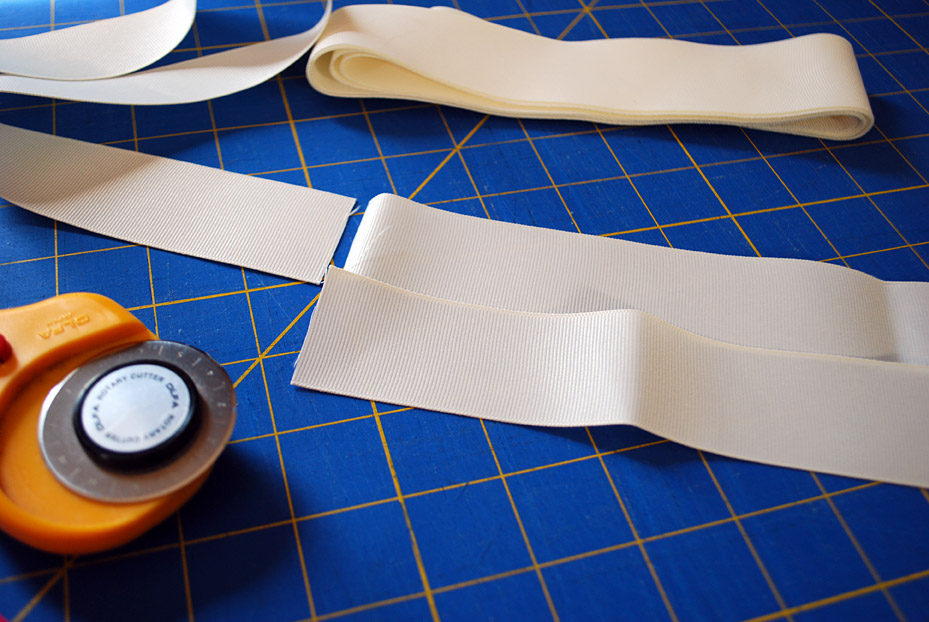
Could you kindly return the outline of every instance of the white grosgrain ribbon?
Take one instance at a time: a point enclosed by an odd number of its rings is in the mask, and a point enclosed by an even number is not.
[[[320,282],[345,226],[354,199],[322,191],[224,171],[159,157],[52,136],[0,124],[0,196],[15,205],[75,226],[128,241],[316,283]],[[195,0],[171,0],[151,10],[0,43],[0,71],[0,91],[84,101],[123,104],[177,104],[214,98],[250,88],[276,75],[307,51],[323,31],[331,11],[331,0],[327,0],[321,21],[305,32],[135,73],[121,74],[151,63],[169,52],[191,27],[196,5]]]
[[[796,260],[750,259],[648,247],[633,243],[503,224],[440,212],[383,194],[369,205],[344,270],[330,269],[291,382],[301,387],[511,423],[553,426],[631,424],[689,446],[748,460],[918,486],[929,486],[929,375],[926,319],[929,283],[885,283],[849,269]],[[834,311],[841,325],[810,345],[807,323],[824,324]],[[711,271],[698,288],[678,290],[676,278],[688,279],[690,265]],[[824,288],[813,304],[825,305],[820,319],[805,298],[812,292],[800,285],[807,279]],[[883,329],[869,335],[869,321],[884,323],[913,343],[899,345]],[[441,246],[408,244],[429,229]],[[861,295],[864,308],[843,315],[845,304]],[[407,238],[408,216],[426,223]],[[885,303],[894,297],[907,302],[901,307]],[[688,330],[668,322],[683,318]]]
[[[887,282],[840,266],[804,260],[731,256],[655,246],[608,238],[486,220],[435,209],[394,195],[382,194],[370,201],[352,244],[344,269],[396,286],[435,297],[501,309],[548,313],[570,313],[629,308],[639,309],[683,329],[719,341],[752,347],[847,356],[929,365],[929,282]]]
[[[192,26],[196,10],[196,0],[171,0],[150,9],[114,18],[100,20],[67,28],[29,36],[0,40],[0,73],[56,80],[84,80],[114,77],[135,71],[160,59],[177,46]]]
[[[839,140],[850,140],[864,135],[873,125],[873,116],[850,42],[833,34],[817,34],[763,44],[740,46],[712,45],[675,40],[634,38],[584,41],[560,41],[501,26],[448,7],[372,6],[346,6],[335,13],[322,38],[313,49],[307,69],[308,81],[322,93],[348,97],[383,97],[422,100],[506,116],[576,119],[613,124],[716,123]]]
[[[348,197],[271,180],[231,173],[190,163],[30,131],[0,124],[0,196],[30,211],[95,232],[139,244],[241,266],[299,280],[320,284],[356,200]]]
[[[174,48],[177,31],[183,36],[191,26],[195,0],[171,0],[157,9],[168,7],[176,10],[155,12],[151,10],[15,40],[25,42],[38,37],[48,37],[49,42],[79,38],[68,33],[73,30],[86,27],[110,33],[120,33],[110,47],[90,36],[80,38],[84,47],[69,52],[82,58],[70,76],[68,60],[59,60],[46,63],[64,76],[57,79],[44,78],[45,69],[30,75],[15,71],[18,75],[0,75],[0,92],[49,97],[89,102],[132,105],[180,104],[211,99],[248,89],[269,79],[296,61],[312,47],[324,30],[331,14],[331,0],[326,0],[324,14],[312,28],[303,32],[133,73],[117,74],[106,58],[127,55],[149,61],[142,64],[124,64],[123,69],[134,71],[163,56]],[[150,42],[145,54],[140,54],[133,43],[137,37]],[[96,75],[76,69],[85,65],[102,67]],[[139,34],[154,31],[167,32],[174,36],[146,37]],[[40,46],[23,44],[24,48],[34,50]],[[67,51],[66,42],[55,46]]]

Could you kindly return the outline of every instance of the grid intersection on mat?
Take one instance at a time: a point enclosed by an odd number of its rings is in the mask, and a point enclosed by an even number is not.
[[[92,556],[53,556],[0,537],[0,613],[14,620],[80,620],[132,614],[135,619],[562,619],[602,619],[839,620],[854,614],[876,620],[920,620],[929,612],[929,493],[923,490],[753,464],[692,450],[628,427],[543,431],[298,390],[289,385],[290,372],[317,299],[319,287],[120,242],[29,214],[0,200],[0,307],[20,305],[69,291],[88,290],[114,297],[161,337],[182,340],[207,351],[222,363],[236,383],[240,412],[233,440],[201,492],[175,516],[122,549]],[[734,128],[695,126],[615,127],[583,122],[506,119],[414,101],[333,99],[313,92],[298,65],[246,93],[178,107],[119,107],[0,95],[0,122],[356,196],[362,204],[380,192],[393,192],[445,209],[475,216],[678,247],[734,254],[792,257],[837,263],[892,280],[929,280],[929,4],[923,0],[450,0],[442,2],[515,29],[567,40],[645,35],[740,46],[821,31],[842,35],[853,44],[876,116],[875,128],[857,142],[841,143]],[[201,0],[194,29],[161,64],[301,31],[321,14],[320,0]],[[20,36],[155,6],[158,0],[0,0],[0,38]],[[333,262],[341,266],[362,214],[353,215]],[[106,602],[93,597],[94,586],[106,583],[123,596]]]

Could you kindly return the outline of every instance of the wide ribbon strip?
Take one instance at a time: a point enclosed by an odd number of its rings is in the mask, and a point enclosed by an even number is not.
[[[885,282],[858,271],[830,264],[803,260],[730,256],[660,247],[621,240],[486,220],[432,208],[394,195],[382,194],[369,202],[346,261],[347,270],[406,289],[439,298],[503,309],[547,313],[570,313],[629,308],[641,310],[683,329],[719,341],[760,348],[850,356],[929,365],[929,282]]]
[[[293,383],[300,387],[512,423],[551,426],[630,424],[690,446],[747,460],[919,486],[929,486],[929,366],[863,358],[870,356],[917,359],[926,352],[925,322],[882,306],[888,290],[924,314],[929,283],[885,283],[848,269],[797,260],[748,259],[649,247],[632,243],[490,222],[431,210],[400,198],[381,196],[369,205],[347,263],[348,270],[330,269],[294,372]],[[844,325],[815,346],[843,354],[775,349],[802,340],[810,312],[803,283],[808,278],[824,287],[821,324],[859,294],[880,307],[841,317]],[[869,334],[868,320],[914,325],[906,347],[889,351]],[[695,261],[710,273],[703,292],[660,282]],[[413,239],[395,233],[410,223],[410,214],[438,236],[436,246],[405,246]],[[657,312],[686,318],[689,308],[699,318],[688,325],[702,330],[702,336],[653,315]],[[745,300],[757,296],[773,308],[745,319],[740,315],[754,312]],[[793,322],[781,315],[795,308],[803,315]],[[612,270],[629,274],[597,282]],[[654,305],[649,313],[634,307],[638,301]],[[501,241],[509,242],[506,252],[493,252]],[[755,347],[732,341],[748,336]],[[468,264],[486,251],[492,258]],[[748,328],[730,332],[731,321]],[[765,292],[770,285],[782,299]]]
[[[311,55],[307,73],[310,84],[325,94],[352,97],[387,97],[428,101],[506,116],[576,119],[613,124],[716,123],[839,140],[854,139],[866,133],[873,125],[873,116],[851,45],[845,39],[827,33],[762,44],[742,46],[710,45],[676,40],[635,38],[585,41],[559,41],[501,26],[444,6],[427,9],[410,6],[348,6],[337,11]]]

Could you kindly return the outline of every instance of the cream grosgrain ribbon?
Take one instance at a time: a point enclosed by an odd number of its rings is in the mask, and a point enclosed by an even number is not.
[[[748,460],[918,486],[929,486],[929,321],[929,283],[886,283],[850,269],[806,261],[733,257],[676,250],[508,224],[445,213],[384,194],[369,204],[344,270],[330,269],[291,382],[306,388],[511,423],[550,426],[631,424],[689,446]]]
[[[827,354],[929,365],[929,282],[885,282],[858,271],[819,262],[790,259],[730,256],[669,248],[470,217],[436,209],[393,195],[383,194],[369,202],[346,261],[345,269],[395,286],[439,298],[509,310],[548,313],[570,313],[635,308],[686,330],[722,342],[767,349]]]
[[[237,174],[172,159],[48,135],[0,124],[0,196],[30,211],[95,232],[139,244],[236,265],[313,283],[320,283],[356,200],[348,197],[258,177]]]
[[[387,97],[428,101],[504,116],[576,119],[612,124],[716,123],[839,140],[850,140],[866,134],[874,120],[851,44],[833,34],[817,34],[763,44],[740,46],[710,45],[677,40],[636,38],[583,41],[557,41],[495,24],[454,9],[392,6],[348,6],[337,11],[311,55],[306,74],[312,86],[326,94],[349,97]]]
[[[165,158],[43,134],[0,124],[0,197],[33,212],[94,232],[137,243],[319,284],[345,227],[354,199],[327,192],[229,172]],[[303,55],[322,33],[331,11],[331,0],[327,0],[321,21],[305,32],[135,73],[129,73],[166,55],[191,27],[196,7],[195,0],[171,0],[150,10],[0,43],[0,91],[114,104],[176,104],[214,98],[243,90],[269,79]]]
[[[232,49],[142,71],[135,71],[168,54],[192,26],[196,0],[169,0],[164,4],[147,11],[12,40],[20,48],[19,59],[11,68],[1,59],[0,92],[100,103],[135,105],[181,104],[216,98],[248,89],[269,79],[296,61],[312,47],[327,26],[331,12],[331,0],[326,0],[323,15],[313,27],[300,33]],[[47,53],[41,51],[45,47],[54,51]]]

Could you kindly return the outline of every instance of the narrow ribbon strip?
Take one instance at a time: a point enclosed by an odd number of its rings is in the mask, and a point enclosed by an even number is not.
[[[267,179],[230,173],[198,165],[29,131],[0,124],[0,196],[33,212],[89,230],[132,242],[240,266],[320,284],[355,201],[351,198]]]
[[[386,97],[428,101],[504,116],[575,119],[614,124],[715,123],[847,141],[863,135],[873,126],[872,113],[851,45],[843,38],[825,33],[762,44],[742,46],[709,45],[676,40],[635,38],[585,41],[558,41],[497,25],[454,9],[392,6],[350,6],[338,10],[311,55],[306,74],[313,87],[326,94],[348,97]]]
[[[296,367],[293,383],[307,388],[512,423],[545,426],[580,426],[630,424],[690,446],[746,460],[918,486],[929,486],[929,424],[926,417],[929,400],[929,368],[830,355],[791,353],[725,344],[694,335],[640,311],[626,309],[575,314],[541,314],[501,310],[431,298],[334,268],[329,271]],[[490,282],[501,278],[493,271],[482,275]]]
[[[180,104],[211,99],[248,89],[269,79],[296,61],[312,47],[327,25],[331,12],[331,0],[326,0],[323,16],[314,26],[305,32],[245,46],[139,72],[108,77],[113,72],[106,72],[98,79],[77,79],[71,75],[61,80],[25,75],[0,75],[0,92],[49,97],[89,102],[134,105]],[[84,57],[82,64],[106,63],[105,58],[125,54],[134,56],[131,34],[149,29],[175,32],[183,26],[183,33],[190,27],[189,15],[178,7],[176,11],[146,12],[110,19],[107,31],[124,31],[111,48],[92,47],[81,49],[78,53]],[[25,37],[17,41],[27,41],[35,37],[49,37],[49,41],[64,47],[73,28]],[[156,59],[170,51],[169,37],[159,39],[161,45],[153,45],[151,53]],[[183,0],[170,0],[168,6]],[[184,5],[196,3],[184,0]]]
[[[929,282],[886,282],[845,267],[804,260],[729,256],[648,245],[628,241],[492,221],[434,209],[397,196],[384,194],[374,198],[368,205],[345,264],[346,270],[429,296],[502,309],[549,313],[571,313],[629,308],[641,310],[685,330],[719,341],[760,348],[839,355],[929,365]]]
[[[112,77],[135,71],[157,61],[178,45],[192,26],[196,10],[196,0],[170,0],[147,10],[29,36],[0,40],[0,73],[58,80],[82,80]]]

